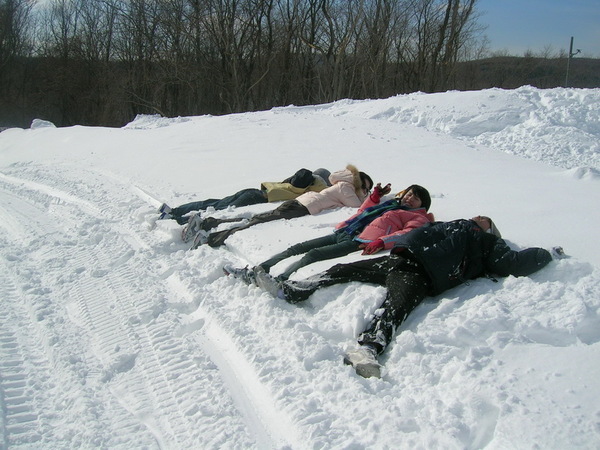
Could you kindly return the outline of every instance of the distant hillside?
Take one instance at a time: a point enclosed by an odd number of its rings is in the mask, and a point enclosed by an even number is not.
[[[260,110],[290,104],[302,105],[324,103],[345,98],[359,99],[370,98],[382,98],[419,91],[424,92],[442,92],[450,90],[480,90],[494,87],[512,89],[525,85],[530,85],[542,89],[566,86],[567,58],[515,57],[503,56],[453,64],[439,64],[435,70],[416,67],[415,63],[389,63],[369,82],[348,74],[366,73],[364,62],[350,58],[345,61],[349,71],[342,80],[332,76],[322,58],[316,58],[317,63],[310,74],[291,73],[273,67],[270,77],[243,90],[233,89],[231,83],[225,83],[216,63],[205,66],[182,66],[195,81],[185,83],[170,74],[179,66],[147,61],[143,65],[116,61],[84,61],[74,58],[64,60],[45,57],[30,58],[24,57],[16,58],[4,73],[4,83],[0,83],[0,128],[13,126],[28,127],[34,118],[50,120],[58,126],[85,125],[122,126],[135,118],[137,114],[160,114],[166,117],[209,114],[218,115],[231,112],[225,93],[238,92],[241,99],[249,103],[239,111]],[[568,86],[578,88],[600,88],[600,59],[573,58],[570,65]],[[339,92],[330,95],[323,91],[323,86],[338,79],[340,86]],[[144,94],[137,93],[132,84],[137,77],[143,77],[138,86]],[[289,88],[286,95],[278,95],[285,84]],[[210,76],[204,71],[207,66],[216,71]],[[428,77],[430,81],[437,76],[437,83],[427,83]],[[283,83],[276,75],[288,81]]]
[[[474,90],[495,87],[511,89],[524,85],[529,85],[541,88],[565,87],[567,71],[567,59],[563,58],[509,57],[496,57],[460,63],[457,66],[456,79],[456,89],[463,90]],[[582,58],[572,58],[569,70],[568,87],[585,88],[595,88],[600,87],[600,59]]]

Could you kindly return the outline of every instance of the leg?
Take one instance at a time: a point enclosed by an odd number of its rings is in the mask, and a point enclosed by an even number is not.
[[[354,281],[381,285],[385,285],[386,278],[389,271],[391,257],[387,256],[362,260],[346,264],[337,264],[325,271],[325,277],[329,280],[327,285],[331,285]]]
[[[218,210],[225,209],[229,206],[239,207],[248,206],[256,204],[266,203],[268,202],[267,197],[264,191],[257,189],[246,189],[239,192],[234,196],[226,202],[223,202],[224,199],[214,208]]]
[[[172,209],[171,214],[175,217],[181,217],[193,211],[199,211],[204,210],[210,207],[214,207],[217,210],[223,210],[230,206],[234,206],[239,207],[262,203],[266,203],[267,199],[262,190],[250,188],[240,191],[230,196],[220,199],[209,199],[201,201],[191,202]]]
[[[286,280],[296,271],[301,268],[316,262],[335,258],[347,255],[358,250],[360,245],[359,242],[355,241],[348,235],[344,233],[341,235],[336,235],[337,239],[336,243],[315,248],[307,252],[305,256],[286,269],[279,277],[281,279]]]
[[[374,317],[368,329],[360,335],[358,341],[360,345],[366,345],[374,347],[378,354],[383,352],[392,339],[395,330],[422,301],[429,291],[430,287],[429,279],[424,273],[419,265],[409,260],[405,260],[390,271],[386,280],[386,284],[388,291],[386,298],[380,308],[381,313]]]
[[[282,252],[259,264],[264,270],[268,273],[272,267],[281,261],[289,257],[305,253],[313,249],[334,244],[337,242],[336,235],[332,233],[328,235],[299,243],[292,246]]]
[[[316,275],[301,281],[285,281],[281,283],[282,294],[286,301],[292,303],[296,303],[306,300],[317,290],[324,287],[355,281],[384,285],[388,271],[388,266],[390,258],[386,255],[378,258],[368,259],[347,264],[337,264],[330,268],[322,274]]]
[[[197,201],[184,204],[171,209],[171,214],[176,217],[181,217],[194,211],[199,211],[204,210],[222,200],[220,199],[206,199],[208,200]]]
[[[218,227],[220,224],[227,223],[239,222],[243,220],[243,218],[222,218],[218,219],[213,217],[206,217],[201,220],[199,228],[205,231],[209,231],[214,228]]]
[[[208,244],[212,247],[217,247],[223,245],[226,239],[233,234],[237,232],[258,224],[283,219],[288,219],[305,216],[310,214],[308,209],[295,200],[285,202],[277,208],[275,210],[253,216],[247,224],[239,227],[235,227],[230,229],[212,233],[208,237]]]
[[[202,230],[207,232],[213,228],[217,227],[219,224],[227,222],[238,222],[242,219],[235,218],[229,219],[218,219],[211,217],[202,218],[200,213],[193,213],[188,216],[177,219],[178,223],[184,225],[182,232],[182,241],[187,242],[193,238],[195,242],[193,247],[196,248],[196,238],[199,238],[199,232]],[[208,233],[202,233],[204,238]]]

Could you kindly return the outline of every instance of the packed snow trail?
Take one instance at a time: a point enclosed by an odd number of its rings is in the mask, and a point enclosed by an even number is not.
[[[286,443],[283,433],[271,430],[270,420],[262,424],[259,416],[249,418],[239,412],[239,397],[261,385],[255,378],[251,388],[244,389],[245,378],[219,381],[224,376],[210,356],[182,339],[176,308],[168,309],[168,302],[177,302],[165,281],[169,274],[162,273],[160,265],[147,264],[148,258],[157,258],[146,241],[149,235],[143,222],[140,230],[128,226],[129,217],[119,218],[119,211],[146,205],[136,196],[140,191],[110,179],[106,185],[103,175],[91,172],[83,178],[96,180],[98,184],[91,186],[72,178],[76,172],[64,167],[25,167],[0,176],[0,222],[4,231],[2,246],[3,262],[0,268],[3,313],[0,338],[4,444],[39,443],[115,446],[125,444],[119,440],[134,433],[137,444],[153,447],[186,447],[202,442],[211,448],[230,442],[233,435],[239,445],[252,446],[255,439],[274,448]],[[84,423],[62,436],[53,436],[52,420],[59,412],[61,422]],[[75,379],[66,382],[60,379],[65,370]],[[45,386],[41,392],[28,392],[28,386]],[[99,416],[102,427],[91,416],[87,422],[84,414]],[[114,207],[113,198],[120,198],[121,207]],[[225,359],[214,351],[220,365]],[[105,396],[105,401],[97,402],[97,395]],[[247,427],[246,420],[260,432]],[[260,409],[249,406],[245,411]],[[71,385],[81,386],[76,392]],[[222,431],[215,436],[215,427]],[[62,370],[52,370],[58,364]]]

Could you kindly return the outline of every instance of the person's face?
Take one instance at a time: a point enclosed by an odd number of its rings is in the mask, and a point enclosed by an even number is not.
[[[401,201],[401,205],[406,206],[410,208],[418,208],[422,206],[422,202],[417,195],[415,195],[411,189],[404,195]]]
[[[491,227],[491,221],[488,217],[484,216],[477,216],[472,218],[472,220],[476,222],[479,227],[483,229],[482,230],[487,232]]]

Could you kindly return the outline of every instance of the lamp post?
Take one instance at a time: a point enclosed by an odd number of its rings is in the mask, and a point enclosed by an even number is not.
[[[574,38],[572,36],[570,42],[570,47],[568,55],[567,66],[566,76],[565,83],[565,87],[568,87],[569,70],[570,66],[570,62],[573,56],[578,55],[581,51],[579,48],[574,54],[573,51],[573,42]]]

